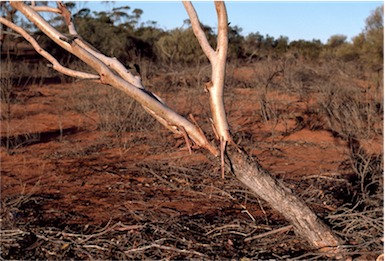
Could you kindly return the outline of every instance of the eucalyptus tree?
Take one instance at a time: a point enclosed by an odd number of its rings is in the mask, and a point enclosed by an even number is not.
[[[56,7],[34,5],[32,1],[29,5],[23,2],[10,2],[11,6],[25,17],[58,45],[87,64],[95,73],[85,72],[64,67],[52,55],[42,48],[26,30],[5,17],[0,17],[0,22],[29,41],[36,50],[40,54],[51,63],[52,68],[64,74],[74,77],[98,82],[120,90],[142,105],[144,109],[165,127],[185,140],[191,154],[196,146],[206,151],[207,156],[220,164],[222,179],[226,173],[236,178],[256,195],[264,200],[291,223],[296,233],[307,241],[312,249],[316,249],[327,255],[339,258],[345,256],[341,247],[343,243],[323,221],[298,197],[289,189],[276,179],[254,159],[250,157],[234,142],[227,119],[223,96],[224,92],[226,64],[228,49],[228,43],[229,27],[226,8],[224,2],[215,2],[218,24],[217,40],[215,49],[210,44],[202,27],[197,14],[192,4],[185,0],[183,4],[189,16],[192,29],[201,47],[211,64],[212,70],[211,80],[204,85],[209,97],[209,105],[212,116],[211,121],[214,140],[210,140],[194,118],[187,119],[170,108],[161,99],[146,89],[138,75],[134,76],[118,59],[104,55],[88,43],[78,34],[70,12],[63,3],[59,1]],[[61,16],[66,26],[66,32],[60,32],[39,14],[42,12],[50,12]]]

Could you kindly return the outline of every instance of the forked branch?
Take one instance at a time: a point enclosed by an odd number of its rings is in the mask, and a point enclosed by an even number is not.
[[[218,18],[218,34],[216,51],[211,47],[203,30],[196,12],[190,1],[182,1],[190,18],[191,24],[193,31],[201,46],[203,51],[208,58],[212,66],[212,72],[211,81],[206,86],[210,96],[210,106],[213,118],[214,126],[221,142],[231,141],[231,137],[229,131],[229,127],[223,101],[223,92],[225,81],[225,75],[228,45],[228,23],[226,7],[223,1],[216,1],[215,5]]]
[[[224,165],[224,161],[227,143],[232,140],[229,131],[229,127],[224,106],[223,93],[225,81],[225,75],[228,45],[228,23],[226,7],[223,1],[215,1],[215,6],[218,18],[218,29],[217,46],[216,51],[211,47],[203,30],[196,12],[190,1],[182,1],[190,18],[192,28],[194,33],[200,44],[203,51],[210,61],[212,68],[212,73],[211,80],[205,87],[210,96],[210,107],[213,118],[213,124],[217,139],[220,141],[221,163],[221,175],[223,179],[225,170]]]
[[[45,34],[61,47],[70,53],[76,56],[83,61],[97,72],[100,78],[101,83],[110,85],[121,90],[137,101],[158,120],[169,129],[183,137],[183,130],[188,134],[189,138],[194,141],[195,144],[208,150],[214,155],[218,155],[218,151],[216,147],[212,145],[197,127],[192,123],[166,106],[156,98],[157,97],[148,91],[144,91],[144,87],[142,86],[140,81],[134,81],[136,78],[131,77],[128,70],[117,60],[112,58],[108,58],[96,51],[76,36],[68,37],[58,31],[53,27],[31,7],[21,2],[11,2],[12,6],[23,14],[29,20],[33,23]],[[66,21],[69,28],[74,29],[68,10],[59,2],[58,6]]]

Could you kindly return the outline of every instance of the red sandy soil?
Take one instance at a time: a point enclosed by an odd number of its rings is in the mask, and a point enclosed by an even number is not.
[[[104,222],[111,218],[116,219],[122,218],[128,208],[133,211],[151,206],[162,209],[163,207],[172,208],[178,213],[195,214],[224,206],[220,203],[203,195],[188,195],[187,191],[180,195],[175,195],[170,191],[152,185],[158,181],[156,177],[149,178],[138,173],[138,163],[144,164],[155,162],[166,164],[175,164],[183,166],[208,164],[216,165],[197,150],[190,156],[187,150],[171,146],[163,149],[157,141],[159,134],[149,132],[123,133],[126,144],[135,139],[143,139],[143,143],[132,145],[129,149],[119,148],[109,148],[104,144],[108,139],[109,134],[96,130],[96,126],[83,116],[63,108],[71,91],[71,84],[53,84],[44,86],[30,86],[18,95],[26,101],[19,104],[13,104],[13,118],[11,122],[11,135],[19,135],[29,133],[44,133],[64,130],[63,138],[56,137],[44,142],[19,147],[8,154],[3,148],[1,152],[2,166],[1,184],[2,198],[31,193],[51,195],[56,198],[43,208],[51,216],[60,215],[69,210],[78,214],[68,222],[83,222],[83,218],[90,222]],[[333,136],[331,132],[324,130],[314,131],[307,129],[301,129],[287,135],[281,135],[297,126],[293,119],[288,119],[285,123],[265,124],[251,116],[257,108],[258,91],[253,89],[233,89],[234,96],[225,98],[232,100],[229,110],[229,119],[232,129],[248,133],[256,142],[256,146],[250,149],[251,154],[258,157],[261,164],[274,174],[284,179],[302,179],[306,176],[320,175],[325,176],[342,175],[341,163],[348,160],[348,147],[345,141]],[[181,110],[189,110],[180,107],[191,99],[182,90],[178,96],[172,96],[169,92],[163,95],[166,102]],[[274,98],[284,106],[289,106],[296,110],[301,110],[302,104],[298,99],[277,93]],[[144,203],[137,202],[138,198],[136,191],[138,186],[143,190],[154,191],[154,197]],[[161,139],[167,139],[170,145],[176,142],[175,136],[162,129]],[[2,137],[6,135],[6,121],[2,121]],[[200,101],[205,102],[205,94],[201,94]],[[180,179],[181,186],[189,181]],[[223,182],[218,178],[212,182]],[[238,100],[243,105],[237,106]],[[195,114],[198,118],[204,116]],[[196,198],[191,202],[192,197]]]
[[[224,181],[220,177],[220,169],[218,163],[199,150],[194,150],[190,156],[181,137],[176,137],[163,128],[158,131],[144,131],[122,134],[122,142],[118,146],[113,134],[97,130],[97,115],[95,111],[87,117],[65,107],[70,103],[71,93],[84,87],[81,83],[28,86],[17,91],[19,102],[12,105],[13,117],[9,125],[4,119],[1,123],[1,136],[6,137],[8,128],[10,136],[29,134],[28,138],[34,140],[34,133],[45,139],[16,147],[7,152],[5,148],[1,147],[1,197],[3,201],[33,196],[42,202],[35,202],[38,213],[31,210],[27,215],[39,215],[41,223],[56,225],[56,221],[65,224],[105,224],[110,220],[127,222],[128,217],[143,221],[145,213],[157,213],[166,219],[186,215],[221,215],[226,208],[229,214],[240,214],[241,203],[228,200],[217,190],[235,181],[228,172]],[[291,112],[290,117],[277,123],[263,122],[257,112],[259,105],[259,90],[253,89],[233,88],[227,91],[225,99],[230,124],[241,145],[274,175],[288,183],[294,189],[299,188],[302,181],[313,179],[323,182],[329,178],[342,177],[352,172],[345,167],[349,164],[349,148],[348,143],[325,129],[315,130],[300,126],[296,119],[304,110],[306,104],[298,97],[271,91],[268,99],[274,99],[277,105]],[[192,112],[199,123],[204,124],[206,132],[210,132],[207,122],[207,95],[202,91],[192,101],[191,90],[181,90],[156,93],[173,108],[185,115]],[[319,212],[335,210],[337,206],[325,197],[323,202],[315,203],[311,206]],[[247,209],[251,216],[264,218],[264,210],[256,203],[251,203]],[[320,194],[325,195],[331,191],[319,190]],[[192,190],[193,186],[200,186],[198,190]]]

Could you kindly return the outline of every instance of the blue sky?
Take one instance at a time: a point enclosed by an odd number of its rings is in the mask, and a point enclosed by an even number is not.
[[[236,25],[242,28],[242,34],[246,35],[253,32],[258,32],[264,35],[268,34],[276,38],[282,35],[289,37],[290,41],[301,39],[308,40],[318,39],[325,43],[330,36],[337,34],[342,34],[347,36],[348,40],[362,32],[365,26],[365,20],[375,8],[382,5],[383,1],[279,1],[228,1],[226,3],[230,25]],[[189,18],[188,17],[181,1],[122,1],[110,2],[101,4],[98,0],[94,2],[84,2],[78,3],[78,7],[88,7],[92,10],[101,10],[105,8],[109,9],[125,5],[131,6],[131,10],[138,8],[143,10],[141,22],[145,22],[151,20],[158,22],[159,27],[167,30],[182,26],[184,20]],[[211,2],[201,1],[193,2],[201,22],[214,28],[217,26],[214,4]]]

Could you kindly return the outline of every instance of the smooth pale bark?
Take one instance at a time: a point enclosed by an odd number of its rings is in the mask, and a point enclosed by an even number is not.
[[[232,141],[229,131],[229,127],[223,101],[223,91],[225,83],[225,75],[228,45],[228,25],[227,12],[223,1],[216,1],[215,5],[218,17],[218,28],[217,47],[215,51],[210,45],[202,28],[201,27],[199,19],[193,6],[190,1],[182,1],[190,18],[192,28],[194,33],[200,44],[203,51],[208,58],[212,66],[212,71],[211,82],[205,85],[210,97],[210,107],[213,118],[213,122],[218,139],[222,142]]]

